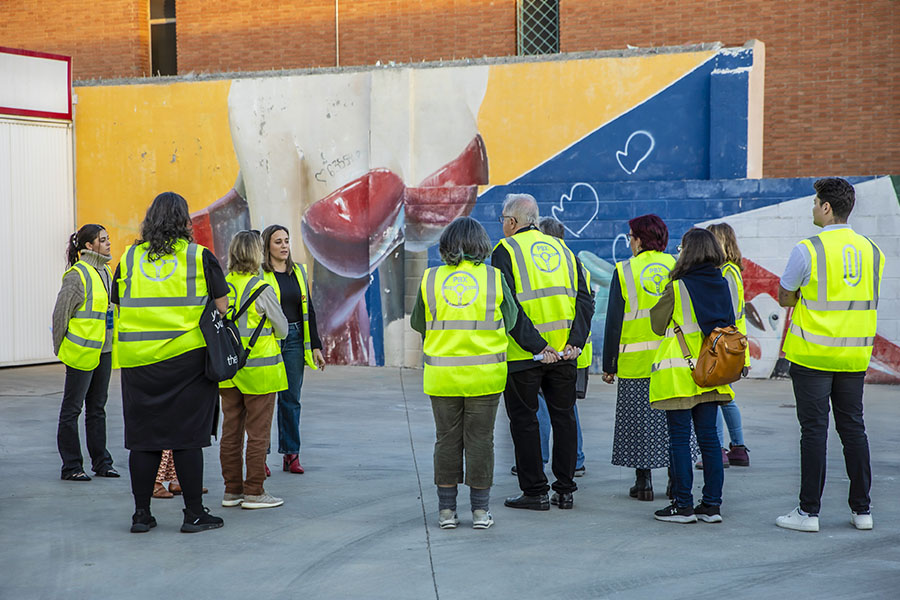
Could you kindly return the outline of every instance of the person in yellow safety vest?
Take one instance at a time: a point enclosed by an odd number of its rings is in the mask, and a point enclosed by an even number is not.
[[[868,443],[863,416],[864,377],[871,358],[876,332],[878,302],[885,261],[884,254],[872,240],[855,232],[847,222],[856,200],[854,187],[843,178],[824,178],[814,182],[813,223],[824,230],[798,243],[791,252],[779,288],[779,304],[795,308],[783,347],[790,369],[801,432],[801,481],[798,507],[775,521],[779,527],[801,531],[819,531],[818,515],[825,482],[829,397],[844,452],[845,465],[850,481],[849,495],[850,521],[858,529],[873,529],[870,507],[871,468]]]
[[[275,224],[267,227],[262,232],[263,253],[262,278],[273,287],[289,324],[288,336],[280,343],[285,366],[289,388],[277,393],[277,408],[278,452],[283,455],[282,467],[283,471],[299,474],[305,473],[300,461],[301,440],[300,435],[301,391],[304,375],[304,364],[314,370],[324,370],[326,362],[322,353],[322,343],[318,335],[316,315],[310,294],[309,280],[305,266],[293,262],[291,257],[290,234],[284,226]]]
[[[242,231],[234,235],[229,246],[227,283],[229,287],[229,314],[233,315],[248,302],[252,294],[261,288],[261,292],[236,322],[244,348],[248,348],[253,334],[262,321],[260,333],[243,366],[232,379],[219,383],[223,416],[220,460],[225,489],[222,505],[228,507],[239,505],[246,509],[274,508],[283,505],[283,499],[272,496],[263,488],[266,478],[265,461],[277,393],[288,388],[287,376],[278,340],[287,337],[288,325],[274,288],[258,276],[263,258],[262,244],[258,232]],[[246,477],[244,477],[244,444],[246,434]]]
[[[210,514],[202,504],[203,448],[209,446],[218,412],[218,384],[205,377],[206,345],[198,323],[209,299],[213,298],[218,310],[224,314],[227,308],[228,287],[218,261],[211,251],[193,242],[188,204],[183,197],[173,192],[164,192],[153,200],[141,225],[139,240],[126,248],[114,275],[111,301],[118,305],[113,348],[113,362],[121,367],[125,445],[130,451],[129,463],[135,507],[131,531],[135,533],[147,532],[157,524],[150,511],[150,502],[163,449],[171,449],[185,504],[182,532],[194,533],[223,526],[223,520]]]
[[[542,461],[545,466],[549,462],[551,426],[549,414],[543,393],[539,391],[538,396],[539,407],[537,414],[540,431]],[[577,361],[576,399],[583,399],[586,395],[588,372],[592,359],[593,348],[589,331],[588,340]],[[574,473],[575,478],[585,476],[586,470],[584,466],[585,458],[583,451],[583,439],[580,422],[577,402],[574,408],[577,433],[577,446],[576,467]],[[541,217],[538,227],[542,233],[563,240],[565,236],[565,228],[561,221],[553,217]],[[584,268],[585,280],[590,290],[590,272]],[[512,475],[517,475],[517,469],[514,464],[511,470]]]
[[[635,483],[629,490],[629,496],[641,501],[653,501],[652,468],[669,468],[669,441],[665,415],[650,408],[650,377],[653,358],[662,338],[651,330],[649,310],[659,299],[669,279],[669,273],[676,259],[665,252],[670,237],[665,222],[654,213],[635,217],[629,221],[628,243],[631,257],[616,264],[616,273],[611,282],[606,318],[603,348],[603,381],[613,385],[618,374],[613,445],[611,461],[613,465],[635,469]]]
[[[507,507],[547,511],[552,503],[565,510],[574,507],[573,492],[578,488],[573,480],[577,453],[577,436],[574,413],[577,360],[588,338],[593,310],[593,300],[585,280],[583,267],[572,251],[560,240],[538,231],[539,214],[536,200],[529,194],[511,194],[506,197],[500,217],[504,237],[493,249],[491,264],[502,272],[520,310],[516,325],[509,333],[508,374],[504,399],[515,449],[518,481],[522,493],[505,501]],[[548,498],[549,484],[542,465],[540,437],[537,415],[539,390],[543,391],[548,406],[553,434],[552,467],[555,477],[553,498]]]
[[[489,501],[494,469],[493,434],[500,393],[505,387],[507,376],[506,352],[508,344],[507,333],[516,322],[517,310],[511,291],[498,270],[483,263],[491,251],[490,239],[481,224],[469,217],[459,217],[449,224],[440,237],[439,250],[444,266],[430,268],[425,271],[410,319],[411,328],[423,335],[424,365],[423,389],[431,398],[436,430],[434,453],[434,476],[439,502],[438,524],[443,529],[453,529],[460,523],[456,510],[457,484],[464,482],[469,486],[474,529],[486,529],[493,524]],[[465,477],[462,469],[465,455]]]
[[[85,473],[78,430],[78,418],[84,406],[86,442],[95,475],[103,477],[119,477],[106,446],[106,406],[111,368],[113,317],[109,297],[112,276],[107,265],[110,260],[110,240],[104,226],[88,223],[71,235],[67,244],[67,267],[55,304],[52,321],[54,352],[66,366],[66,375],[58,425],[57,442],[62,463],[61,479],[72,481],[90,481],[90,477]]]
[[[713,523],[722,521],[720,510],[724,473],[722,458],[716,430],[718,404],[730,402],[734,395],[729,385],[703,389],[695,383],[691,372],[692,366],[684,356],[679,339],[680,332],[693,358],[697,357],[704,339],[716,328],[734,325],[734,314],[729,287],[719,268],[724,262],[724,254],[713,234],[704,229],[692,228],[683,235],[677,262],[669,274],[669,280],[660,299],[650,310],[651,329],[655,334],[664,336],[654,356],[650,376],[650,403],[652,408],[665,411],[668,429],[673,499],[671,505],[653,513],[656,520],[679,523],[691,523],[700,520]],[[690,440],[692,424],[702,453],[704,480],[702,500],[694,508],[692,494],[693,476]]]
[[[742,274],[744,268],[741,253],[734,230],[731,226],[724,222],[710,225],[707,228],[716,238],[723,250],[726,262],[721,267],[722,273],[728,284],[732,297],[732,303],[735,313],[735,322],[737,329],[746,336],[745,298]],[[724,469],[732,466],[749,467],[750,463],[748,451],[744,443],[741,414],[735,400],[730,403],[722,404],[717,419],[717,434],[722,451]],[[727,449],[724,444],[724,426],[727,425],[730,441]],[[745,355],[745,367],[749,370],[750,358],[748,349]],[[702,471],[702,460],[694,466]]]

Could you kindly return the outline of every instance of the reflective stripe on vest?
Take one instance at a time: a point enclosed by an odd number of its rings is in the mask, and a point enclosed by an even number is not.
[[[808,368],[827,371],[854,372],[866,371],[870,361],[877,329],[877,308],[884,261],[883,255],[876,244],[848,228],[826,230],[801,242],[808,250],[812,263],[809,281],[800,288],[800,299],[794,310],[791,325],[788,330],[783,347],[787,360]]]
[[[434,396],[480,396],[502,392],[505,386],[507,373],[506,359],[507,337],[500,309],[503,300],[501,274],[497,269],[483,264],[476,265],[469,261],[462,261],[459,265],[430,268],[426,272],[419,290],[425,306],[425,338],[423,343],[425,370],[423,377],[424,393]]]
[[[675,298],[673,316],[652,362],[650,376],[650,402],[683,397],[693,397],[712,390],[734,397],[730,386],[722,386],[715,388],[701,388],[694,382],[689,364],[684,356],[674,330],[676,325],[681,328],[687,345],[693,357],[697,357],[703,342],[703,335],[698,325],[691,297],[683,281],[677,280],[671,283]]]
[[[668,281],[668,274],[676,260],[670,255],[652,250],[647,250],[627,260],[617,263],[615,276],[618,277],[625,304],[621,335],[619,341],[619,355],[617,361],[617,373],[620,378],[645,378],[650,376],[652,363],[656,350],[663,338],[653,333],[650,322],[650,308],[656,303]]]
[[[64,276],[73,271],[77,273],[83,284],[84,298],[67,324],[66,333],[59,347],[58,358],[66,365],[79,370],[91,371],[99,365],[101,351],[106,339],[106,312],[109,306],[109,298],[98,270],[80,260],[67,270]],[[95,290],[99,287],[102,291]]]
[[[504,246],[511,258],[516,289],[513,290],[523,310],[546,343],[560,352],[566,345],[575,313],[578,278],[574,253],[560,240],[544,234],[535,229],[530,229],[501,240],[498,245]],[[534,354],[525,350],[509,335],[508,360],[531,360]]]
[[[205,342],[199,327],[199,321],[208,300],[208,291],[202,264],[202,246],[179,239],[172,253],[149,261],[147,243],[127,248],[120,263],[118,318],[114,338],[114,363],[126,368],[156,363],[204,346]]]
[[[219,388],[228,388],[235,387],[245,394],[262,395],[282,391],[288,388],[286,372],[279,344],[272,332],[272,328],[268,326],[269,334],[261,333],[251,351],[245,364],[232,379],[220,383]],[[256,289],[267,284],[264,280],[254,275],[242,273],[230,273],[225,277],[233,294],[229,291],[229,314],[233,314],[242,306],[246,304]],[[257,312],[255,300],[240,317],[241,341],[245,349],[248,347],[253,332],[260,321],[268,321],[268,317]]]

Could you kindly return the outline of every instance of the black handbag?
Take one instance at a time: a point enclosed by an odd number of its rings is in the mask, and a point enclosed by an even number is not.
[[[261,319],[250,338],[248,348],[244,348],[236,322],[269,284],[265,284],[257,288],[248,299],[231,318],[223,316],[215,305],[215,300],[211,298],[207,303],[200,321],[200,328],[206,342],[207,352],[205,374],[208,379],[219,383],[233,378],[244,365],[263,328],[266,319]]]

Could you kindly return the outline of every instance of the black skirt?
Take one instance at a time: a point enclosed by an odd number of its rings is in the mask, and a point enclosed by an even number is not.
[[[121,378],[125,432],[125,447],[131,450],[153,451],[171,449],[184,449],[208,447],[218,411],[218,384],[205,377],[206,348],[202,347],[164,361],[144,366],[121,369]]]

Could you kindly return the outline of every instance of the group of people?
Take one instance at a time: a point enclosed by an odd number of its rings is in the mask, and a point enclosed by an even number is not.
[[[176,478],[185,501],[183,532],[194,532],[223,526],[202,504],[203,449],[216,431],[220,396],[223,417],[220,456],[225,487],[222,506],[275,507],[284,502],[265,491],[269,434],[277,395],[279,444],[284,470],[300,474],[300,392],[304,367],[325,368],[305,269],[291,260],[289,232],[280,225],[236,234],[230,245],[227,277],[210,251],[192,242],[187,202],[170,191],[154,199],[141,226],[141,238],[125,250],[114,275],[109,274],[109,237],[100,225],[85,225],[70,239],[67,270],[54,314],[54,347],[67,368],[58,437],[63,480],[85,481],[76,419],[84,405],[88,447],[95,475],[118,477],[105,443],[106,390],[112,366],[121,367],[125,431],[135,508],[131,531],[144,532],[155,526],[149,502],[160,477]],[[446,530],[458,527],[457,488],[461,482],[469,486],[473,528],[491,528],[490,494],[494,472],[494,426],[501,394],[509,420],[520,493],[503,501],[506,507],[541,511],[574,508],[575,478],[585,473],[576,398],[584,398],[592,355],[590,340],[594,302],[589,273],[563,240],[564,227],[553,218],[540,219],[536,199],[524,193],[506,197],[500,217],[504,237],[493,247],[482,224],[463,216],[448,224],[439,240],[442,265],[425,270],[410,320],[411,328],[423,335],[423,390],[430,396],[435,423],[434,478],[439,504],[438,525]],[[725,223],[687,230],[674,256],[667,254],[668,230],[658,215],[645,215],[629,220],[630,259],[618,263],[611,283],[602,357],[602,381],[618,382],[612,464],[636,469],[630,497],[653,501],[652,468],[667,468],[669,505],[654,512],[658,521],[720,523],[725,466],[750,466],[732,386],[701,388],[690,373],[705,337],[716,328],[733,326],[746,335],[741,255],[733,229]],[[854,188],[843,179],[829,178],[815,182],[814,223],[825,230],[795,246],[781,281],[778,302],[795,310],[783,347],[791,369],[801,431],[801,505],[775,521],[780,528],[817,532],[819,504],[824,485],[828,403],[832,403],[850,478],[851,523],[859,529],[871,529],[869,452],[862,412],[863,379],[872,353],[884,256],[871,240],[854,232],[846,222],[855,202]],[[245,364],[232,379],[217,385],[204,375],[205,344],[197,322],[209,299],[223,315],[250,305],[236,322],[244,345],[262,328]],[[705,476],[700,502],[694,505],[692,492],[694,460]],[[163,473],[163,451],[170,451],[175,472]],[[555,479],[551,485],[543,468],[548,459]],[[725,448],[722,420],[729,430],[730,444]]]

